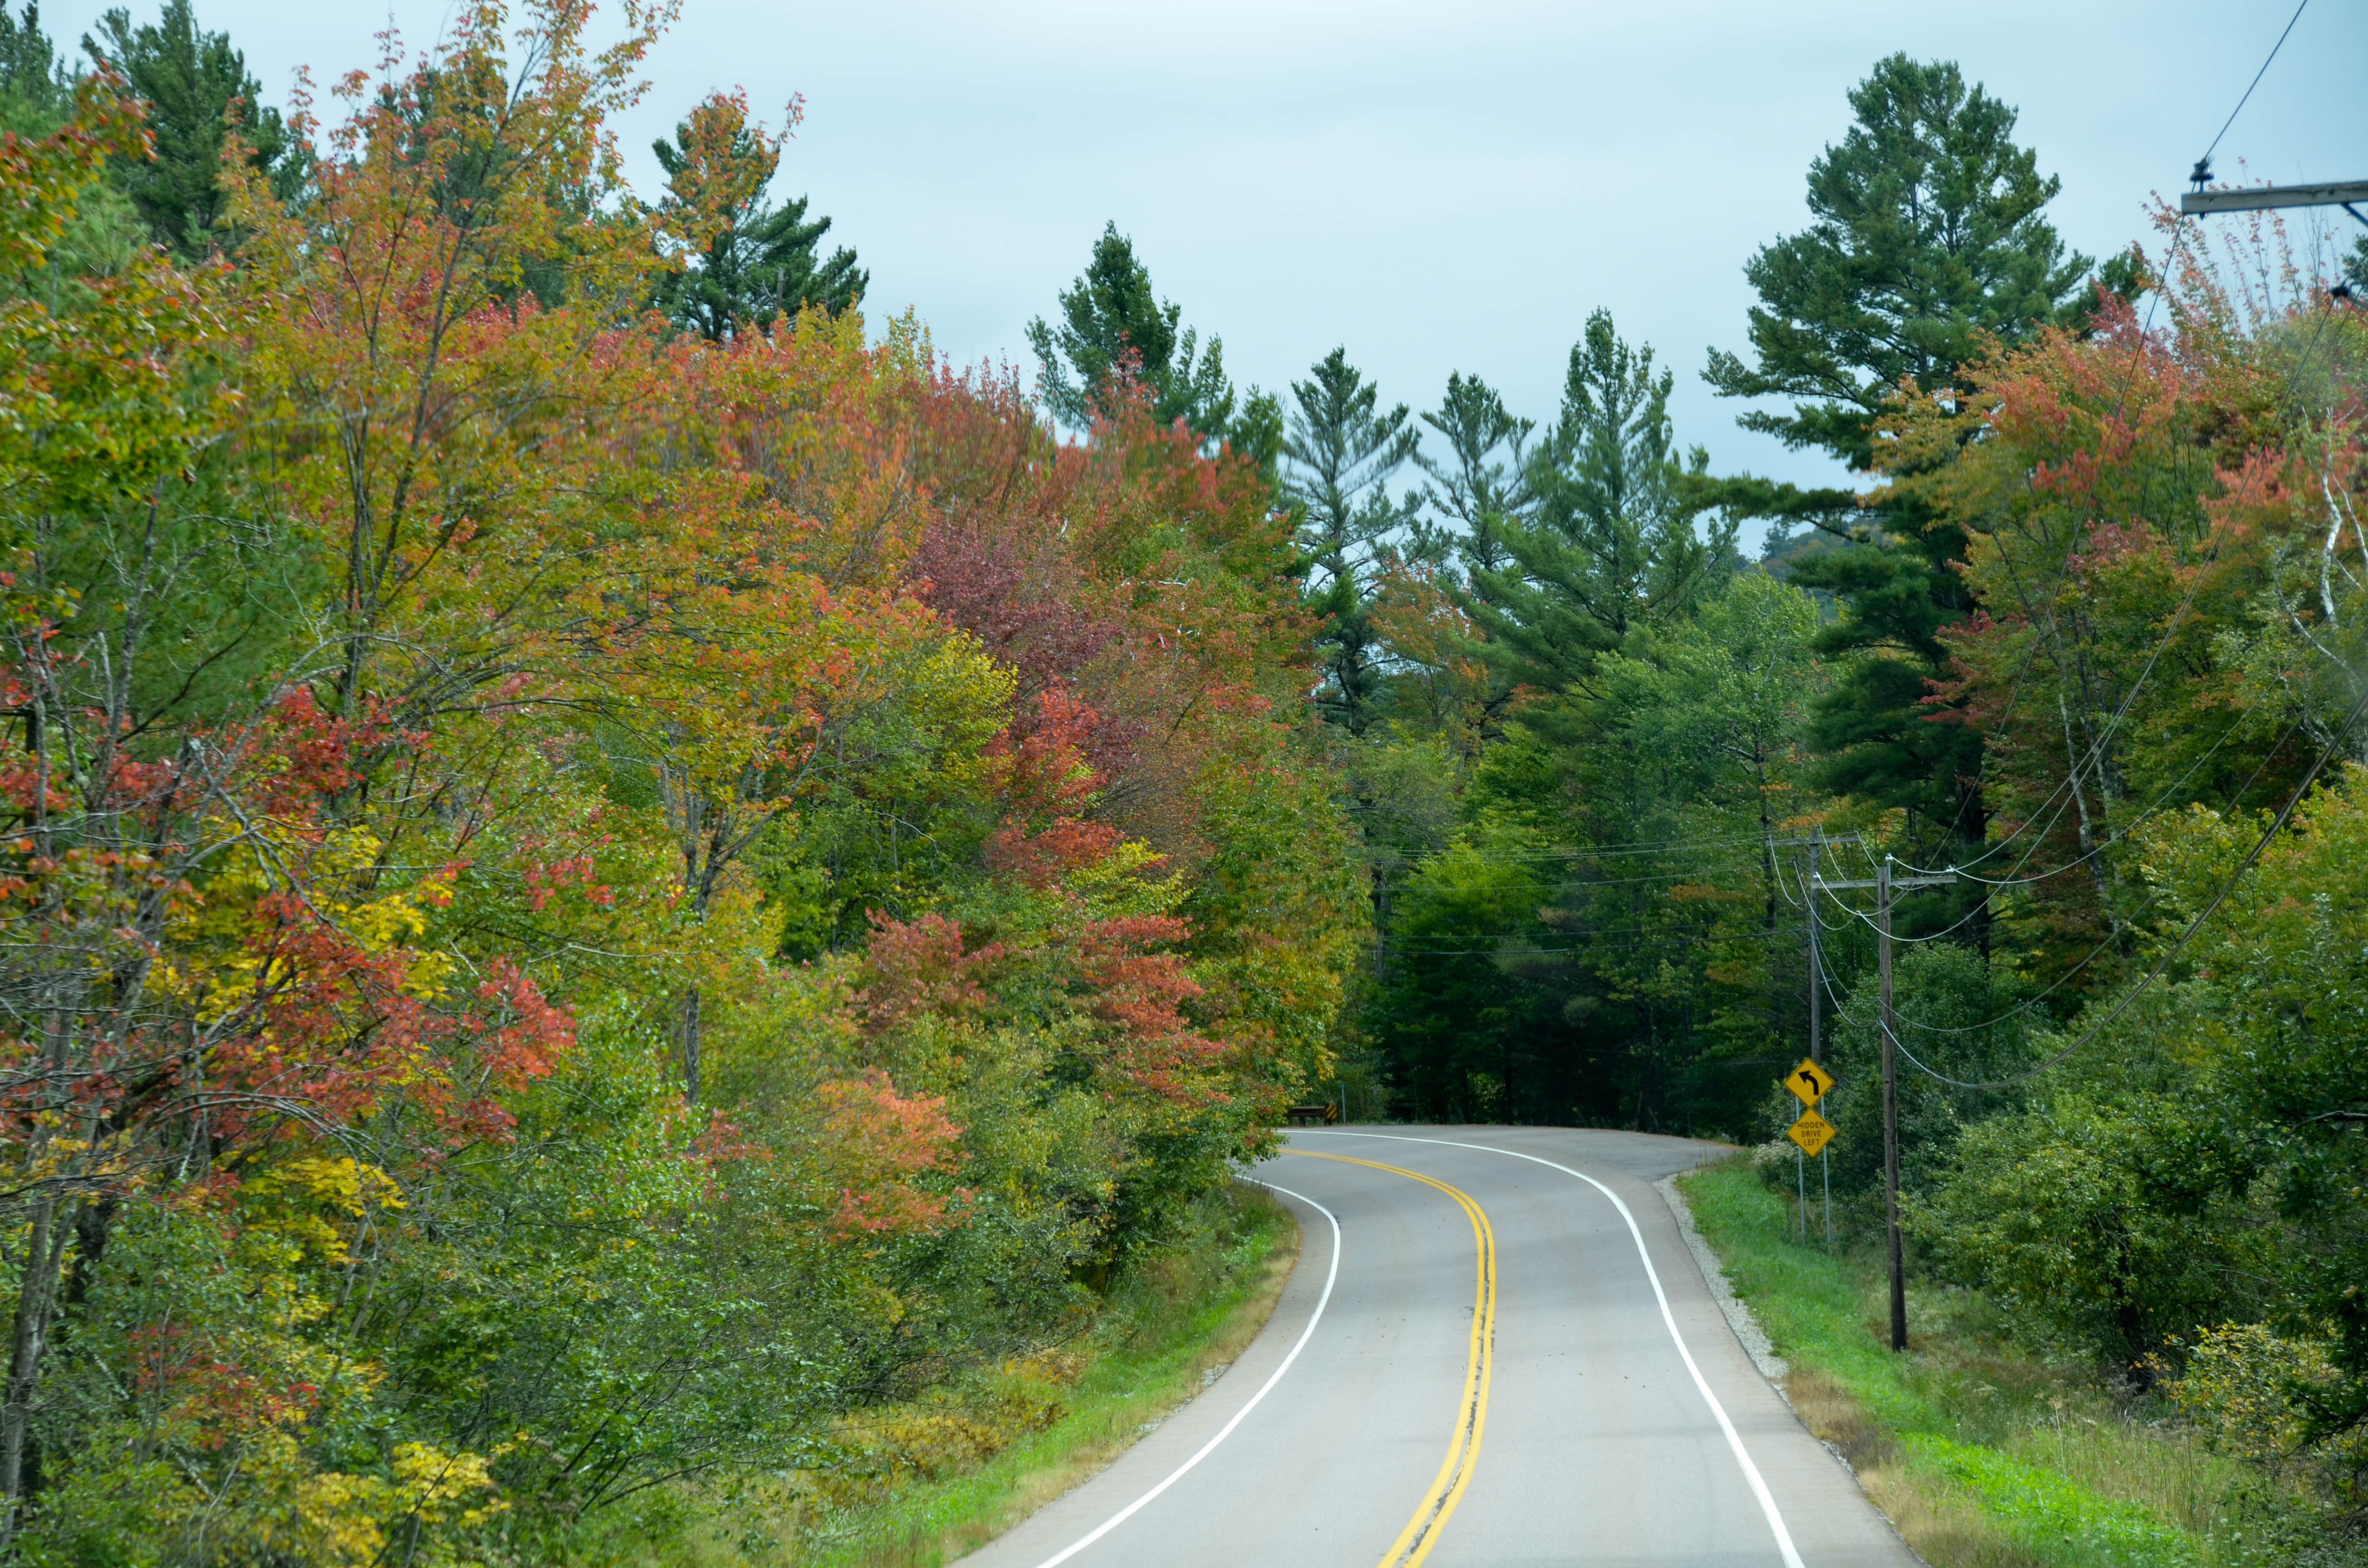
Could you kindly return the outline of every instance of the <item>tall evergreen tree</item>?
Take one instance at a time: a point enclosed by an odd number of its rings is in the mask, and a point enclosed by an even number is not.
[[[62,116],[70,94],[68,82],[51,40],[42,29],[35,0],[26,0],[20,17],[13,17],[0,5],[0,131],[15,131],[22,134],[42,134],[51,130]]]
[[[698,107],[669,139],[654,142],[654,151],[668,179],[668,194],[660,211],[685,248],[660,284],[656,304],[677,325],[720,343],[746,324],[768,334],[776,323],[814,306],[835,313],[851,307],[870,285],[852,248],[841,246],[823,259],[819,244],[831,227],[829,217],[806,218],[810,199],[799,197],[772,207],[764,194],[778,168],[783,140],[749,122],[745,102],[736,96],[718,94]]]
[[[1501,570],[1509,561],[1501,537],[1506,525],[1526,520],[1536,500],[1529,484],[1527,445],[1536,422],[1510,415],[1498,393],[1480,379],[1452,372],[1440,408],[1419,416],[1446,440],[1450,453],[1444,461],[1418,452],[1414,460],[1430,480],[1424,492],[1425,500],[1461,530],[1453,547],[1468,573]]]
[[[1223,368],[1221,339],[1212,334],[1203,355],[1196,329],[1180,327],[1181,305],[1157,300],[1146,267],[1110,221],[1095,246],[1085,273],[1057,298],[1064,322],[1057,330],[1039,316],[1028,327],[1029,343],[1045,367],[1045,402],[1057,419],[1075,428],[1091,425],[1097,403],[1115,372],[1128,362],[1152,393],[1154,414],[1165,424],[1181,418],[1190,429],[1212,440],[1230,438],[1262,463],[1270,463],[1281,443],[1281,408],[1276,399],[1252,389],[1247,400],[1239,400]]]
[[[120,74],[146,106],[146,121],[153,143],[153,159],[119,169],[120,182],[156,243],[188,257],[203,256],[222,244],[215,228],[226,207],[219,174],[224,135],[233,128],[247,146],[253,165],[269,172],[292,171],[301,159],[278,110],[261,105],[261,88],[226,33],[199,30],[189,0],[167,0],[156,23],[132,28],[129,12],[118,6],[102,15],[96,36],[85,35],[83,47],[95,62]]]
[[[1738,422],[1797,447],[1827,449],[1861,471],[1870,466],[1877,415],[1904,378],[1934,390],[1978,354],[1983,335],[2017,338],[2041,324],[2066,318],[2088,297],[2081,286],[2090,258],[2070,253],[2042,212],[2061,188],[2057,177],[2038,176],[2035,153],[2012,141],[2017,111],[1964,81],[1953,62],[1918,63],[1901,52],[1884,61],[1849,95],[1857,123],[1810,165],[1807,202],[1816,220],[1809,229],[1763,247],[1744,269],[1761,301],[1748,314],[1755,365],[1713,348],[1706,379],[1724,395],[1795,399],[1791,413],[1749,411]]]
[[[1414,514],[1415,500],[1392,497],[1389,479],[1416,455],[1420,439],[1406,404],[1380,409],[1377,387],[1346,361],[1345,347],[1337,347],[1292,388],[1294,403],[1282,449],[1282,493],[1301,512],[1299,544],[1311,567],[1309,603],[1321,620],[1316,640],[1325,672],[1317,700],[1326,716],[1359,734],[1372,720],[1387,658],[1372,626],[1372,599],[1394,542]]]
[[[1849,95],[1856,123],[1810,166],[1811,227],[1763,248],[1745,267],[1759,299],[1748,324],[1755,363],[1713,349],[1705,377],[1722,395],[1793,399],[1790,412],[1748,411],[1738,422],[1799,448],[1827,451],[1860,472],[1872,468],[1884,403],[1906,379],[1929,392],[1946,387],[1989,337],[2012,342],[2050,323],[2079,324],[2091,302],[2087,257],[2069,253],[2043,213],[2061,182],[2037,173],[2035,153],[2012,140],[2017,111],[1964,80],[1953,62],[1922,63],[1895,53]],[[1754,485],[1759,510],[1816,522],[1848,543],[1796,561],[1792,580],[1833,593],[1847,613],[1824,637],[1825,651],[1868,650],[1885,655],[1857,660],[1818,710],[1816,743],[1830,755],[1825,782],[1838,790],[1911,812],[1932,855],[1984,835],[1978,735],[1966,726],[1933,723],[1930,681],[1947,665],[1938,632],[1971,614],[1972,605],[1954,566],[1966,550],[1963,532],[1896,503],[1870,519],[1847,493]]]
[[[1598,310],[1570,355],[1561,416],[1529,464],[1528,485],[1537,499],[1531,517],[1503,517],[1498,535],[1508,563],[1474,571],[1465,608],[1489,639],[1479,648],[1508,683],[1557,695],[1581,689],[1601,656],[1621,647],[1635,626],[1683,613],[1732,552],[1732,523],[1708,540],[1695,528],[1701,506],[1682,479],[1707,460],[1696,450],[1691,470],[1678,459],[1667,403],[1673,383],[1670,371],[1656,370],[1650,347],[1633,347],[1620,337],[1610,312]]]

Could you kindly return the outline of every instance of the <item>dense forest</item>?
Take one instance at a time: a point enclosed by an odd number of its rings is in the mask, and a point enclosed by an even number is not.
[[[597,1553],[602,1519],[692,1478],[830,1462],[828,1420],[1054,1342],[1272,1140],[1286,1103],[1337,1096],[1355,1118],[1603,1125],[1764,1142],[1819,1001],[1844,1201],[1875,1187],[1873,945],[1862,881],[1880,865],[1952,879],[1900,898],[1896,983],[1909,1221],[1924,1267],[2014,1301],[2052,1341],[2179,1403],[2223,1443],[2355,1502],[2368,1456],[2368,532],[2360,520],[2368,241],[2330,260],[2271,222],[2181,222],[2101,264],[2068,250],[2045,216],[2057,187],[2005,105],[1943,62],[1877,62],[1807,176],[1810,226],[1740,260],[1760,301],[1702,370],[1748,426],[1841,460],[1861,483],[1819,491],[1718,471],[1672,426],[1673,365],[1597,311],[1544,420],[1463,373],[1418,414],[1334,350],[1281,392],[1237,386],[1114,221],[1030,335],[1042,375],[947,363],[917,316],[865,316],[866,268],[777,178],[788,132],[719,91],[656,146],[664,191],[635,195],[614,135],[660,21],[552,0],[464,6],[441,44],[270,109],[233,43],[171,0],[153,22],[115,11],[69,60],[30,7],[0,17],[0,504],[8,831],[0,850],[0,1114],[12,1335],[0,1422],[0,1552],[43,1563],[564,1562]]]

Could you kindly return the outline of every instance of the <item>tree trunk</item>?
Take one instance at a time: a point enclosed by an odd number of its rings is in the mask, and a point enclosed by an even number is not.
[[[694,1106],[699,1102],[701,1085],[700,1029],[700,991],[695,985],[687,992],[682,1007],[681,1036],[685,1098],[687,1104]]]
[[[42,1364],[63,1254],[78,1214],[71,1214],[60,1224],[58,1194],[50,1190],[35,1201],[14,1326],[5,1405],[0,1407],[0,1552],[13,1542],[23,1499],[31,1413]]]

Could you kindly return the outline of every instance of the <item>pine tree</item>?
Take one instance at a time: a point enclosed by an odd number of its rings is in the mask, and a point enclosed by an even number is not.
[[[1391,476],[1415,456],[1420,440],[1406,404],[1380,410],[1377,387],[1347,362],[1344,347],[1337,347],[1292,389],[1294,402],[1282,450],[1282,493],[1300,511],[1299,544],[1312,569],[1308,602],[1321,620],[1316,641],[1325,676],[1316,700],[1327,718],[1360,734],[1372,719],[1387,660],[1372,622],[1372,599],[1397,536],[1414,514],[1415,498],[1394,499],[1387,489]]]
[[[2087,257],[2068,253],[2043,212],[2061,183],[2037,173],[2035,153],[2014,142],[2015,109],[1966,83],[1953,62],[1921,63],[1895,53],[1849,95],[1856,121],[1809,169],[1810,228],[1764,247],[1745,267],[1761,302],[1749,312],[1754,364],[1713,349],[1705,379],[1725,396],[1792,398],[1791,412],[1748,411],[1738,421],[1795,447],[1825,450],[1861,472],[1871,468],[1884,403],[1907,379],[1927,392],[1941,389],[1993,339],[2012,342],[2051,323],[2081,325],[2094,303]],[[1847,544],[1798,559],[1791,580],[1835,595],[1847,613],[1822,639],[1825,652],[1873,651],[1885,656],[1857,659],[1819,709],[1816,742],[1830,755],[1824,782],[1833,790],[1911,812],[1934,856],[1949,838],[1978,841],[1986,831],[1978,785],[1980,737],[1965,726],[1934,723],[1928,680],[1946,668],[1938,633],[1973,610],[1953,564],[1965,554],[1963,533],[1895,505],[1869,517],[1846,492],[1808,492],[1752,483],[1759,511],[1816,522]]]
[[[1748,316],[1756,365],[1713,349],[1706,378],[1723,395],[1796,399],[1790,414],[1749,411],[1738,422],[1799,448],[1822,448],[1861,470],[1870,467],[1876,415],[1904,378],[1935,390],[1979,353],[1984,334],[2012,338],[2071,312],[2089,297],[2081,283],[2090,259],[2066,251],[2042,210],[2061,189],[2058,178],[2037,175],[2035,153],[2012,142],[2017,112],[1975,85],[1969,90],[1953,62],[1918,63],[1899,53],[1885,60],[1849,97],[1858,122],[1811,165],[1807,187],[1813,226],[1762,248],[1744,270],[1761,300]]]
[[[1280,402],[1253,389],[1236,418],[1236,395],[1223,369],[1222,341],[1212,334],[1202,356],[1196,328],[1180,328],[1181,305],[1157,300],[1146,267],[1111,221],[1097,243],[1085,273],[1057,298],[1064,322],[1057,330],[1039,316],[1026,329],[1030,344],[1044,366],[1044,401],[1058,421],[1074,428],[1087,427],[1112,376],[1126,367],[1150,389],[1155,415],[1164,425],[1182,418],[1190,429],[1214,441],[1240,436],[1235,446],[1270,464],[1281,437]]]
[[[27,0],[20,18],[13,17],[0,6],[0,131],[14,131],[23,134],[47,134],[63,116],[70,96],[69,85],[52,43],[40,26],[37,4]]]
[[[1598,310],[1571,352],[1561,416],[1530,462],[1526,483],[1536,500],[1531,517],[1502,517],[1497,533],[1507,560],[1501,567],[1474,569],[1464,608],[1489,638],[1478,649],[1510,684],[1558,695],[1581,690],[1601,655],[1620,648],[1636,626],[1679,616],[1732,555],[1732,523],[1707,540],[1695,528],[1700,507],[1682,480],[1707,461],[1697,449],[1690,469],[1678,459],[1667,403],[1674,382],[1669,370],[1656,371],[1650,347],[1633,347],[1619,336],[1611,312]]]
[[[119,180],[156,242],[184,256],[202,256],[222,243],[215,229],[226,207],[220,179],[221,151],[225,133],[234,127],[258,170],[292,172],[301,162],[278,110],[260,105],[261,87],[225,32],[202,32],[196,24],[189,0],[167,0],[157,22],[132,28],[129,12],[118,6],[101,16],[97,37],[85,35],[83,47],[95,62],[120,74],[144,104],[154,153],[149,163],[120,166]]]
[[[1418,453],[1415,460],[1432,482],[1423,490],[1426,502],[1461,528],[1453,546],[1468,573],[1500,571],[1509,561],[1501,538],[1506,524],[1526,521],[1536,501],[1529,483],[1527,445],[1536,422],[1509,414],[1497,392],[1477,378],[1452,372],[1440,408],[1419,416],[1448,441],[1449,460],[1441,461]]]
[[[823,260],[819,244],[832,225],[829,217],[806,218],[810,199],[802,196],[772,208],[763,196],[777,169],[785,135],[772,136],[748,120],[746,103],[737,95],[716,95],[699,106],[670,139],[656,142],[653,150],[668,177],[668,195],[660,211],[683,246],[678,264],[660,283],[656,304],[679,327],[721,343],[746,324],[765,333],[808,307],[837,313],[854,306],[870,283],[854,250],[842,245]]]

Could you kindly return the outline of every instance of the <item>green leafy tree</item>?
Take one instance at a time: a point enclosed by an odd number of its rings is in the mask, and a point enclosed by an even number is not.
[[[1732,526],[1706,541],[1695,528],[1701,507],[1685,483],[1667,406],[1673,377],[1655,368],[1650,347],[1633,347],[1619,336],[1610,312],[1598,310],[1570,356],[1562,415],[1530,464],[1527,484],[1537,499],[1532,517],[1523,521],[1505,515],[1496,527],[1508,564],[1474,570],[1467,611],[1488,638],[1483,652],[1508,683],[1559,696],[1580,688],[1602,655],[1619,648],[1635,627],[1683,614],[1732,553]],[[1696,453],[1693,472],[1707,460]]]
[[[1196,329],[1180,327],[1181,305],[1157,299],[1147,269],[1111,221],[1096,244],[1086,272],[1057,298],[1064,323],[1057,330],[1039,316],[1027,328],[1030,344],[1044,366],[1044,400],[1058,421],[1074,427],[1089,426],[1113,377],[1122,372],[1140,379],[1151,393],[1153,413],[1163,425],[1181,418],[1190,430],[1213,440],[1241,436],[1235,445],[1263,462],[1270,462],[1280,445],[1280,403],[1271,395],[1253,391],[1240,400],[1223,369],[1222,340],[1212,334],[1203,355]]]
[[[1873,467],[1885,403],[1907,381],[1928,392],[1947,388],[1989,339],[2017,340],[2051,323],[2078,324],[2091,302],[2087,257],[2068,253],[2044,212],[2061,183],[2038,172],[2035,153],[2013,141],[2016,110],[1964,80],[1957,65],[1891,55],[1849,95],[1856,122],[1809,169],[1810,228],[1764,247],[1745,267],[1760,301],[1749,313],[1753,362],[1713,349],[1705,377],[1723,396],[1791,398],[1790,412],[1749,411],[1738,422],[1798,448],[1824,450],[1860,471]],[[1825,781],[1833,789],[1912,812],[1926,853],[1983,837],[1979,736],[1965,726],[1930,723],[1930,680],[1947,668],[1939,631],[1970,615],[1973,602],[1953,569],[1966,552],[1963,533],[1908,504],[1884,508],[1869,527],[1848,493],[1760,485],[1757,509],[1819,523],[1850,543],[1796,562],[1793,580],[1836,595],[1848,612],[1825,638],[1828,653],[1859,649],[1878,655],[1856,661],[1822,707],[1817,742],[1831,756]]]
[[[660,279],[656,303],[679,327],[720,343],[746,324],[769,334],[775,323],[813,307],[835,313],[853,307],[870,283],[853,248],[839,246],[824,259],[819,245],[832,225],[829,217],[806,218],[810,199],[801,196],[774,207],[764,199],[788,135],[772,136],[748,119],[746,102],[738,94],[712,96],[653,149],[669,181],[660,217],[680,248],[677,266]]]
[[[1360,734],[1372,719],[1389,660],[1373,623],[1374,597],[1414,509],[1413,498],[1395,499],[1387,489],[1391,477],[1416,455],[1420,437],[1404,403],[1382,410],[1376,386],[1348,362],[1341,347],[1312,368],[1311,379],[1292,383],[1293,401],[1283,453],[1283,494],[1301,510],[1300,546],[1312,569],[1308,603],[1321,619],[1316,640],[1324,674],[1316,700],[1327,718]]]
[[[103,14],[96,36],[85,36],[83,46],[95,62],[122,76],[143,103],[154,154],[148,163],[121,165],[117,176],[156,242],[185,256],[201,256],[222,243],[216,233],[229,204],[220,178],[223,138],[234,131],[258,170],[292,179],[301,159],[278,110],[260,105],[260,85],[226,34],[199,28],[188,0],[168,0],[156,22],[133,28],[129,12],[118,6]]]
[[[1740,573],[1689,617],[1654,638],[1643,656],[1610,655],[1605,669],[1623,737],[1694,805],[1690,837],[1758,840],[1759,933],[1771,938],[1779,926],[1783,890],[1772,846],[1781,828],[1816,802],[1804,787],[1806,705],[1826,676],[1812,652],[1819,615],[1811,597],[1761,570]]]

